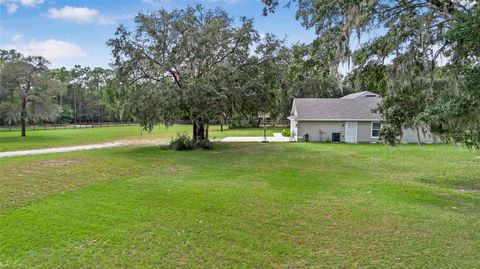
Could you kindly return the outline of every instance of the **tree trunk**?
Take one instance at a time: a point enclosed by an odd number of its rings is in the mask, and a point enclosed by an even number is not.
[[[197,142],[198,134],[198,130],[197,125],[195,120],[191,121],[193,122],[193,142],[195,143]]]
[[[73,91],[74,98],[73,102],[74,100],[74,128],[76,127],[77,121],[77,106],[76,97],[77,99],[76,94],[76,90],[74,87],[74,93]]]
[[[208,141],[209,137],[209,125],[207,122],[205,130],[205,139],[207,139]]]
[[[78,101],[78,107],[79,121],[79,125],[82,125],[82,105],[81,96]]]
[[[418,146],[421,146],[420,133],[420,131],[418,127],[416,127],[416,131],[417,139]]]
[[[208,124],[200,123],[194,120],[193,123],[193,140],[195,143],[202,140],[208,139]]]
[[[26,137],[26,122],[24,118],[22,116],[21,121],[21,135],[22,137]]]
[[[26,98],[24,97],[22,97],[21,104],[21,135],[22,137],[26,137],[26,117],[27,119],[26,110]]]
[[[205,124],[201,123],[200,125],[199,123],[198,133],[198,137],[200,140],[204,140],[205,138]]]

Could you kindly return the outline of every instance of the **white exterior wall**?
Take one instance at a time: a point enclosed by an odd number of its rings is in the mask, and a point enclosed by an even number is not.
[[[344,138],[345,131],[344,122],[315,122],[301,121],[297,123],[298,133],[298,140],[303,140],[304,135],[307,134],[309,135],[309,140],[317,142],[326,142],[332,140],[332,133],[341,133],[340,138],[341,142],[344,142]]]
[[[378,138],[374,138],[371,136],[372,130],[372,122],[370,121],[361,121],[363,122],[358,122],[357,139],[359,143],[363,143],[380,142],[380,139]]]
[[[332,140],[332,133],[341,133],[340,139],[343,143],[345,140],[345,122],[335,121],[295,121],[291,120],[290,129],[293,135],[296,127],[297,131],[297,136],[295,141],[302,141],[305,134],[309,134],[309,140],[316,142],[326,142]],[[361,121],[357,123],[357,141],[360,143],[382,142],[379,138],[373,138],[371,135],[372,121]],[[405,129],[400,143],[417,143],[417,134],[411,129]],[[429,133],[424,135],[421,131],[420,137],[422,143],[431,143],[435,140]]]

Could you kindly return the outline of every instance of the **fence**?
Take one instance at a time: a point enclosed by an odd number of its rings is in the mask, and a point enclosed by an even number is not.
[[[290,125],[290,121],[288,120],[266,120],[265,123],[266,126],[288,126]],[[263,122],[260,124],[263,125]]]
[[[139,124],[137,123],[127,123],[105,122],[90,122],[92,123],[76,124],[50,124],[28,125],[26,128],[27,131],[46,130],[69,129],[96,128],[105,127],[130,126],[134,126]],[[269,127],[274,127],[289,126],[289,121],[287,120],[266,120],[265,125]],[[20,131],[22,127],[18,126],[0,126],[0,132],[5,132]],[[188,125],[192,124],[192,120],[178,120],[172,124],[179,124]],[[210,125],[220,125],[220,122],[211,122]],[[228,126],[230,122],[228,120],[223,126]],[[263,121],[260,121],[260,125],[258,127],[263,127]]]
[[[46,130],[69,129],[95,128],[104,127],[128,126],[139,125],[135,123],[120,123],[98,122],[100,123],[94,122],[96,123],[74,124],[51,124],[31,125],[27,125],[26,128],[27,131]],[[0,126],[0,132],[5,132],[18,131],[22,130],[20,126]]]

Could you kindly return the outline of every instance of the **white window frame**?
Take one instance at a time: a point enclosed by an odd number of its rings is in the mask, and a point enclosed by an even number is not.
[[[377,139],[381,137],[379,136],[373,136],[373,130],[378,130],[380,134],[381,127],[381,123],[379,122],[371,122],[371,131],[370,129],[371,138],[377,138]],[[380,124],[380,128],[379,129],[375,129],[373,128],[374,124],[375,123],[376,123]]]

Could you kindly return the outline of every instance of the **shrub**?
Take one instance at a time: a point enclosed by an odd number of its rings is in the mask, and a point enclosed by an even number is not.
[[[291,137],[291,133],[289,129],[283,129],[282,132],[282,136],[287,137]]]
[[[196,146],[200,148],[209,150],[213,148],[213,144],[210,140],[206,139],[202,140],[197,141],[197,142]]]
[[[177,136],[173,138],[172,139],[169,144],[170,148],[176,150],[191,150],[195,148],[193,141],[189,135],[185,132],[179,132],[175,135]]]
[[[213,144],[210,140],[206,139],[197,141],[197,143],[194,143],[193,139],[185,132],[177,132],[176,137],[172,138],[169,144],[170,149],[182,151],[183,150],[192,150],[196,148],[200,148],[209,150],[213,148]]]

